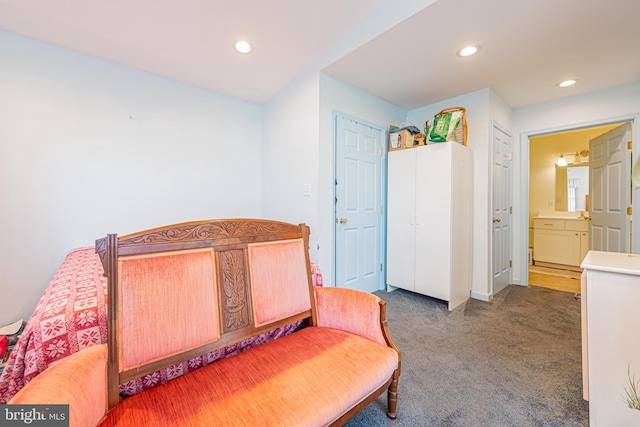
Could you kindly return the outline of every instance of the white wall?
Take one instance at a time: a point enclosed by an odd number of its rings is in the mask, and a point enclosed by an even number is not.
[[[638,137],[638,119],[640,115],[640,80],[629,84],[590,93],[519,108],[513,110],[514,160],[514,213],[514,262],[513,275],[515,283],[526,283],[527,272],[528,198],[529,136],[560,130],[565,130],[635,118],[634,147],[634,159],[638,158],[637,152],[640,141]],[[635,220],[634,239],[640,235],[640,221]],[[633,196],[634,200],[640,200],[640,192],[634,187]],[[634,252],[638,250],[638,245],[634,240]]]
[[[435,0],[411,0],[401,3],[387,1],[286,90],[263,107],[0,31],[0,201],[0,230],[4,240],[0,245],[0,325],[30,314],[46,284],[70,248],[93,244],[93,239],[109,232],[125,233],[165,223],[210,217],[259,216],[310,224],[312,231],[311,256],[327,274],[333,270],[333,130],[332,113],[342,112],[385,126],[400,119],[403,110],[321,74],[322,68],[430,4]],[[510,107],[488,88],[408,112],[407,119],[419,125],[445,106],[462,105],[468,108],[469,144],[474,150],[474,294],[488,297],[490,288],[488,261],[491,127],[493,119],[512,132],[514,147],[514,210],[526,210],[526,201],[519,195],[528,183],[520,174],[527,156],[521,154],[524,134],[638,113],[640,109],[640,82],[574,98],[517,109],[512,117]],[[514,278],[520,280],[519,260],[526,262],[526,239],[520,235],[517,213],[514,217]],[[312,196],[302,196],[303,184],[310,184]]]
[[[528,136],[554,131],[578,128],[623,120],[636,119],[634,148],[639,146],[637,127],[640,116],[640,81],[629,84],[592,93],[529,106],[513,110],[491,89],[485,89],[414,110],[408,112],[408,120],[422,128],[424,121],[443,108],[458,105],[466,107],[469,132],[468,145],[474,149],[474,270],[472,295],[481,299],[490,297],[491,283],[489,259],[491,172],[491,128],[493,120],[511,132],[514,157],[512,165],[513,187],[512,203],[514,208],[513,223],[513,258],[512,283],[526,284],[527,265],[528,213]],[[640,236],[640,220],[635,222],[634,236]],[[634,197],[640,200],[640,191],[634,187]],[[640,243],[634,242],[634,252],[639,250]],[[634,165],[638,155],[634,153]]]
[[[94,240],[111,232],[122,234],[170,223],[217,217],[257,217],[261,215],[261,107],[256,105],[77,53],[0,30],[0,201],[0,325],[31,315],[45,287],[69,251],[78,246],[93,246]]]
[[[319,265],[325,277],[325,286],[333,286],[334,248],[333,234],[334,214],[334,187],[333,183],[334,167],[333,112],[339,111],[385,127],[392,121],[404,120],[405,111],[371,95],[330,77],[313,72],[308,72],[274,99],[264,105],[263,120],[264,137],[263,158],[263,199],[262,212],[264,217],[296,223],[303,222],[311,227],[310,246],[310,258]],[[311,196],[303,196],[304,184],[310,184]]]
[[[495,92],[489,88],[489,107],[490,119],[492,122],[494,121],[499,125],[505,129],[510,130],[512,126],[512,117],[513,111],[511,107]]]
[[[305,223],[311,228],[310,243],[310,258],[317,263],[318,218],[318,142],[319,88],[318,75],[314,73],[306,73],[277,97],[264,105],[263,116],[263,133],[262,186],[263,199],[262,212],[264,217],[293,223]],[[307,183],[310,187],[310,196],[303,195],[303,187]]]
[[[328,280],[333,271],[333,199],[327,196],[333,193],[333,185],[327,183],[328,174],[332,174],[333,144],[331,132],[327,126],[327,119],[333,109],[340,110],[342,104],[356,116],[360,109],[372,96],[354,88],[347,88],[342,101],[340,93],[331,93],[333,86],[324,79],[321,85],[321,71],[328,65],[434,2],[436,0],[410,0],[400,3],[387,0],[365,20],[357,26],[291,85],[274,99],[264,104],[263,136],[264,168],[262,179],[264,195],[262,207],[263,215],[270,218],[306,223],[311,227],[310,258],[317,263],[325,276],[325,285],[332,286],[332,281]],[[302,196],[303,184],[311,184],[311,196]],[[371,114],[371,121],[375,122],[381,114]],[[388,124],[386,119],[380,119],[381,124]],[[380,107],[372,106],[371,111]],[[301,147],[296,152],[295,146]],[[386,105],[382,110],[390,108]],[[362,113],[368,115],[367,110]]]
[[[218,94],[0,31],[0,196],[5,207],[0,213],[4,241],[0,245],[0,325],[30,315],[46,284],[71,248],[93,244],[93,239],[109,232],[125,233],[165,223],[211,217],[260,216],[310,224],[312,228],[312,259],[319,259],[313,248],[319,239],[318,215],[327,211],[330,201],[318,201],[319,154],[328,148],[319,144],[319,73],[322,68],[430,4],[436,0],[408,0],[401,4],[384,0],[374,12],[278,97],[263,107]],[[311,196],[303,197],[301,184],[311,184]]]

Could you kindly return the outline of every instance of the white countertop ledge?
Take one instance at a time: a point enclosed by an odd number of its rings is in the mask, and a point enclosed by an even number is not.
[[[553,216],[537,216],[533,218],[536,219],[552,219],[571,220],[585,220],[585,218],[581,217],[573,217]]]
[[[572,220],[580,219],[584,219],[584,217],[580,215],[580,212],[554,211],[539,211],[537,216],[533,218],[544,219],[563,219],[567,220],[574,219]]]
[[[581,265],[582,269],[610,272],[633,275],[640,275],[640,255],[636,254],[631,254],[611,252],[597,251],[592,250],[588,252]]]

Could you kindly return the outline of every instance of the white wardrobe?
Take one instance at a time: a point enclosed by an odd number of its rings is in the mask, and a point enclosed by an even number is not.
[[[387,285],[408,290],[446,301],[450,311],[469,299],[472,283],[473,191],[473,157],[471,148],[452,142],[448,142],[389,152],[388,157],[387,268]]]

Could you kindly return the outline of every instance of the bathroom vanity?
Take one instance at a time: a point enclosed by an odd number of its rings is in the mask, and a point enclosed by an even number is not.
[[[589,250],[589,238],[588,233],[589,222],[583,216],[539,215],[533,219],[534,237],[534,261],[536,265],[579,270],[580,265]]]

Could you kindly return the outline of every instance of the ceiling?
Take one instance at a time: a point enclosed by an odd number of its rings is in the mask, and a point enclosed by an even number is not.
[[[637,29],[640,16],[640,0],[476,0],[440,0],[328,67],[326,72],[398,105],[412,109],[490,86],[513,108],[640,80],[640,33]],[[460,58],[454,54],[457,50],[469,43],[478,43],[482,48],[474,57]],[[556,84],[568,78],[579,79],[579,83],[570,88],[559,89]],[[383,64],[373,56],[382,52],[392,53]]]
[[[601,89],[640,80],[640,0],[437,0],[417,13],[324,68],[323,72],[408,110],[427,105],[490,86],[513,108]],[[352,31],[377,23],[376,13],[392,4],[392,0],[328,0],[316,1],[282,0],[258,1],[166,0],[154,2],[139,0],[0,0],[0,28],[142,70],[206,88],[252,102],[263,103],[271,99],[329,52],[338,51],[341,43]],[[454,52],[469,43],[480,44],[480,52],[472,57],[459,59]],[[251,41],[255,50],[243,56],[232,49],[233,43],[241,37]],[[560,89],[555,84],[567,78],[580,79],[574,87]]]

